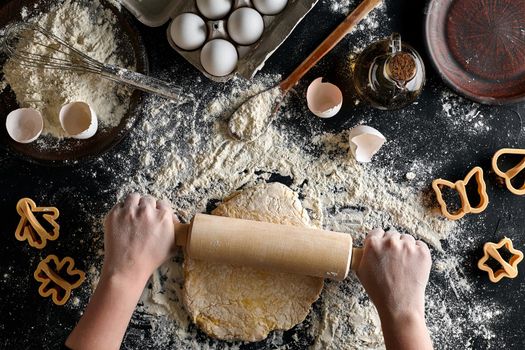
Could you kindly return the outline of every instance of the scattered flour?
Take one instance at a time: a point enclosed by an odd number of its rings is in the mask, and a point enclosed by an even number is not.
[[[281,78],[276,75],[258,75],[252,85],[240,80],[232,80],[223,92],[205,90],[195,104],[180,106],[153,96],[147,98],[143,110],[145,117],[130,137],[135,138],[128,153],[118,154],[116,158],[139,159],[138,163],[132,162],[124,169],[113,169],[119,187],[108,191],[118,190],[118,199],[133,191],[152,194],[172,201],[180,217],[187,221],[197,212],[209,211],[234,191],[264,182],[282,181],[298,193],[314,224],[325,228],[351,233],[359,245],[367,229],[375,226],[395,228],[418,235],[434,246],[434,267],[427,291],[427,319],[436,348],[443,349],[471,348],[479,339],[489,345],[496,338],[492,327],[502,312],[501,306],[478,297],[474,281],[467,279],[465,269],[469,260],[461,255],[449,255],[469,245],[461,236],[464,229],[455,223],[442,220],[427,206],[428,199],[421,194],[422,182],[432,179],[434,167],[416,159],[408,170],[418,175],[415,180],[407,182],[401,178],[401,184],[395,182],[393,173],[376,162],[366,165],[356,163],[348,153],[347,131],[331,134],[311,130],[311,135],[295,134],[284,122],[297,119],[298,108],[290,100],[264,135],[250,143],[232,141],[227,132],[228,118],[247,98],[274,85]],[[257,348],[288,349],[384,349],[378,316],[362,287],[353,275],[341,283],[327,281],[324,290],[306,320],[289,332],[273,331],[267,339],[257,344]],[[205,349],[244,349],[244,343],[218,341],[207,337],[190,322],[182,303],[183,259],[180,255],[165,264],[155,273],[143,294],[137,315],[127,335],[139,342],[146,335],[155,348]],[[97,279],[98,266],[87,272],[93,284]],[[440,253],[441,239],[446,239],[446,253]],[[101,233],[99,218],[94,228]],[[108,163],[108,171],[114,166]]]
[[[332,12],[344,14],[348,14],[351,9],[356,1],[352,0],[339,0],[341,1],[335,0],[328,0],[329,5]]]
[[[237,138],[241,140],[252,140],[262,134],[273,120],[272,119],[274,109],[282,98],[282,93],[279,87],[275,87],[271,89],[255,95],[245,103],[242,104],[238,110],[233,113],[229,122],[229,127],[232,134]]]
[[[252,85],[239,80],[231,81],[231,90],[203,97],[196,105],[174,108],[170,101],[149,97],[143,110],[147,116],[136,131],[143,137],[133,145],[130,154],[142,154],[141,162],[129,169],[131,173],[128,185],[120,189],[119,199],[131,191],[148,193],[171,200],[181,219],[188,220],[197,212],[203,212],[236,190],[279,178],[298,193],[314,224],[329,229],[350,232],[359,243],[368,229],[376,226],[391,227],[418,235],[435,247],[435,274],[454,288],[443,290],[441,285],[429,284],[427,313],[430,328],[438,348],[453,349],[463,345],[464,333],[474,328],[479,336],[489,340],[493,335],[487,320],[470,321],[458,326],[452,320],[464,316],[465,304],[473,317],[489,311],[500,312],[497,306],[475,301],[475,290],[465,276],[462,261],[440,254],[441,240],[460,229],[455,223],[443,220],[425,205],[427,200],[414,187],[393,182],[390,172],[374,163],[367,165],[356,163],[348,152],[347,131],[335,134],[314,132],[311,137],[298,136],[283,128],[282,121],[292,118],[293,108],[283,108],[277,119],[262,136],[250,143],[232,141],[227,134],[228,117],[244,100],[278,81],[281,77],[260,75]],[[384,349],[379,320],[376,312],[356,278],[352,276],[342,283],[327,281],[326,286],[306,321],[295,328],[294,340],[285,340],[284,332],[272,332],[265,342],[268,347],[286,349],[290,341],[301,348],[326,349]],[[143,294],[140,312],[151,325],[153,342],[159,347],[172,345],[178,348],[207,349],[211,348],[238,349],[241,343],[224,343],[206,337],[190,322],[181,302],[183,278],[182,257],[178,256],[160,268]],[[421,170],[426,164],[413,163],[413,171],[427,177]]]
[[[132,159],[139,158],[139,162],[114,171],[115,175],[126,178],[128,184],[118,190],[118,200],[133,190],[171,200],[181,219],[188,220],[197,212],[208,212],[234,191],[266,182],[278,181],[283,182],[297,192],[314,225],[329,229],[351,233],[359,245],[367,230],[373,227],[394,227],[401,231],[415,234],[434,246],[434,267],[427,291],[427,319],[436,348],[443,349],[472,348],[477,338],[489,342],[496,337],[490,326],[502,312],[499,306],[478,298],[472,281],[466,278],[465,259],[446,255],[462,240],[457,237],[463,228],[456,223],[443,220],[430,208],[421,188],[432,175],[432,165],[416,161],[408,171],[415,173],[418,177],[396,183],[391,169],[380,167],[377,162],[367,165],[356,163],[348,153],[347,132],[325,133],[313,129],[306,136],[290,130],[286,123],[297,120],[293,107],[285,108],[264,134],[250,143],[234,141],[228,136],[228,118],[247,98],[276,84],[281,78],[276,75],[258,75],[251,85],[239,79],[232,80],[222,92],[200,91],[194,104],[177,107],[173,103],[151,96],[146,99],[143,111],[145,117],[137,127],[129,153],[116,156]],[[268,339],[254,346],[258,348],[289,349],[384,349],[378,315],[355,276],[351,276],[342,283],[327,281],[319,301],[315,303],[307,320],[294,328],[293,333],[272,332]],[[180,255],[159,268],[144,291],[138,312],[136,340],[144,337],[143,328],[150,327],[149,337],[155,348],[200,349],[246,349],[243,343],[217,341],[207,337],[191,323],[181,301],[183,280],[182,259]],[[355,40],[351,49],[357,52],[380,35],[377,30],[363,34],[366,40]],[[329,0],[331,11],[344,13],[355,6],[354,2]],[[370,27],[377,28],[376,24],[386,18],[384,7],[370,19]],[[89,272],[95,284],[97,279],[96,268]],[[133,321],[128,336],[134,336]],[[446,248],[441,245],[447,239]]]
[[[452,127],[456,129],[464,129],[471,134],[477,134],[489,132],[492,128],[488,125],[488,121],[493,117],[484,115],[480,109],[480,105],[473,102],[467,102],[467,100],[455,94],[449,90],[443,90],[440,100],[442,105],[443,113]]]
[[[19,65],[15,59],[10,59],[4,66],[5,80],[16,94],[17,100],[21,107],[31,107],[39,110],[44,118],[44,127],[43,134],[59,138],[66,136],[58,120],[59,110],[63,104],[74,101],[83,101],[89,103],[98,114],[101,129],[117,126],[127,110],[129,104],[130,92],[127,88],[122,87],[93,74],[30,67]],[[120,66],[128,66],[118,54],[119,44],[115,34],[118,25],[116,16],[98,0],[88,1],[78,1],[67,0],[57,4],[49,12],[35,16],[32,20],[59,37],[64,38],[75,47],[96,60]],[[43,46],[49,40],[38,34],[26,33],[23,40],[18,43],[17,50],[35,54],[50,55],[62,59],[62,54]],[[25,7],[21,14],[24,19],[28,17],[28,11]]]

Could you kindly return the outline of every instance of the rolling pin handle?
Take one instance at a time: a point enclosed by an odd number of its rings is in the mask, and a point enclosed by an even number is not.
[[[174,226],[175,242],[176,246],[186,247],[187,242],[191,224],[183,224],[178,221],[179,220],[174,220]]]
[[[357,272],[357,270],[360,264],[364,250],[363,248],[353,248],[352,251],[351,265],[351,269],[355,272]]]

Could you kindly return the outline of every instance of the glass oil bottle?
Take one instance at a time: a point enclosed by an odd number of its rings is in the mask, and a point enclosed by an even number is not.
[[[389,38],[375,42],[363,50],[352,64],[354,88],[360,98],[376,108],[384,110],[398,109],[406,106],[415,101],[422,91],[425,80],[425,70],[423,62],[416,50],[401,41],[401,36],[397,33],[393,33]]]

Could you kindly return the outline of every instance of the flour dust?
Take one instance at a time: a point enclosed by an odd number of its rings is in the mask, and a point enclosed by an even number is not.
[[[442,219],[431,206],[422,189],[435,174],[439,166],[416,158],[409,166],[402,182],[394,171],[375,162],[365,165],[355,162],[348,150],[348,130],[332,133],[313,128],[302,133],[290,129],[288,125],[294,121],[313,117],[287,100],[284,107],[265,133],[250,143],[235,141],[229,136],[228,123],[230,116],[246,99],[275,85],[281,80],[281,76],[258,74],[251,83],[236,78],[219,89],[211,89],[197,77],[193,77],[191,93],[200,98],[179,107],[176,103],[152,96],[147,97],[141,111],[143,118],[129,137],[130,148],[114,157],[130,159],[125,169],[113,169],[111,164],[105,164],[120,187],[103,190],[118,192],[115,201],[134,191],[170,200],[181,220],[188,221],[195,213],[209,212],[232,192],[266,182],[281,181],[298,193],[315,226],[350,233],[359,245],[367,231],[373,227],[394,228],[402,232],[410,233],[428,242],[433,248],[434,267],[427,291],[427,319],[436,348],[443,349],[469,348],[476,339],[483,339],[488,345],[496,340],[492,325],[502,312],[499,306],[478,298],[472,281],[466,278],[466,259],[445,254],[459,244],[463,226]],[[356,277],[351,276],[341,283],[328,281],[321,295],[306,320],[288,332],[275,332],[256,346],[277,349],[384,349],[378,315]],[[243,349],[252,345],[235,342],[220,342],[207,337],[191,323],[181,301],[183,279],[182,266],[183,257],[179,255],[159,268],[145,290],[127,337],[140,340],[145,338],[143,329],[148,329],[148,343],[159,349]],[[379,23],[387,20],[383,5],[354,34],[367,40],[356,40],[350,51],[357,51],[380,34]],[[354,3],[344,1],[335,8],[336,1],[328,1],[334,13],[346,12]],[[380,152],[392,152],[383,159],[396,159],[396,144],[394,140]],[[100,261],[88,270],[90,281],[96,286]],[[100,218],[93,218],[94,231],[100,233],[95,245],[102,246]],[[166,79],[173,78],[175,72],[167,72]],[[449,111],[454,118],[457,111],[453,106]],[[474,119],[485,120],[479,113]]]

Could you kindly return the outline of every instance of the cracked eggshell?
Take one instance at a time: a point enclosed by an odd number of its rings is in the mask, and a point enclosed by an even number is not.
[[[40,135],[43,129],[43,118],[40,112],[31,108],[20,108],[9,113],[6,119],[6,128],[9,135],[13,140],[19,143],[29,143],[35,141]]]
[[[62,106],[59,115],[60,124],[66,133],[73,138],[80,139],[87,139],[93,136],[97,132],[98,126],[98,119],[96,114],[88,104],[84,102],[72,102]]]
[[[352,153],[357,161],[367,163],[371,161],[372,157],[376,154],[386,141],[386,138],[377,130],[368,126],[361,125],[356,127],[351,130],[349,135],[350,149]]]
[[[307,104],[310,111],[317,116],[321,118],[329,118],[335,116],[340,110],[342,106],[343,98],[341,90],[336,85],[322,81],[323,77],[321,77],[314,80],[309,86],[306,94]]]

